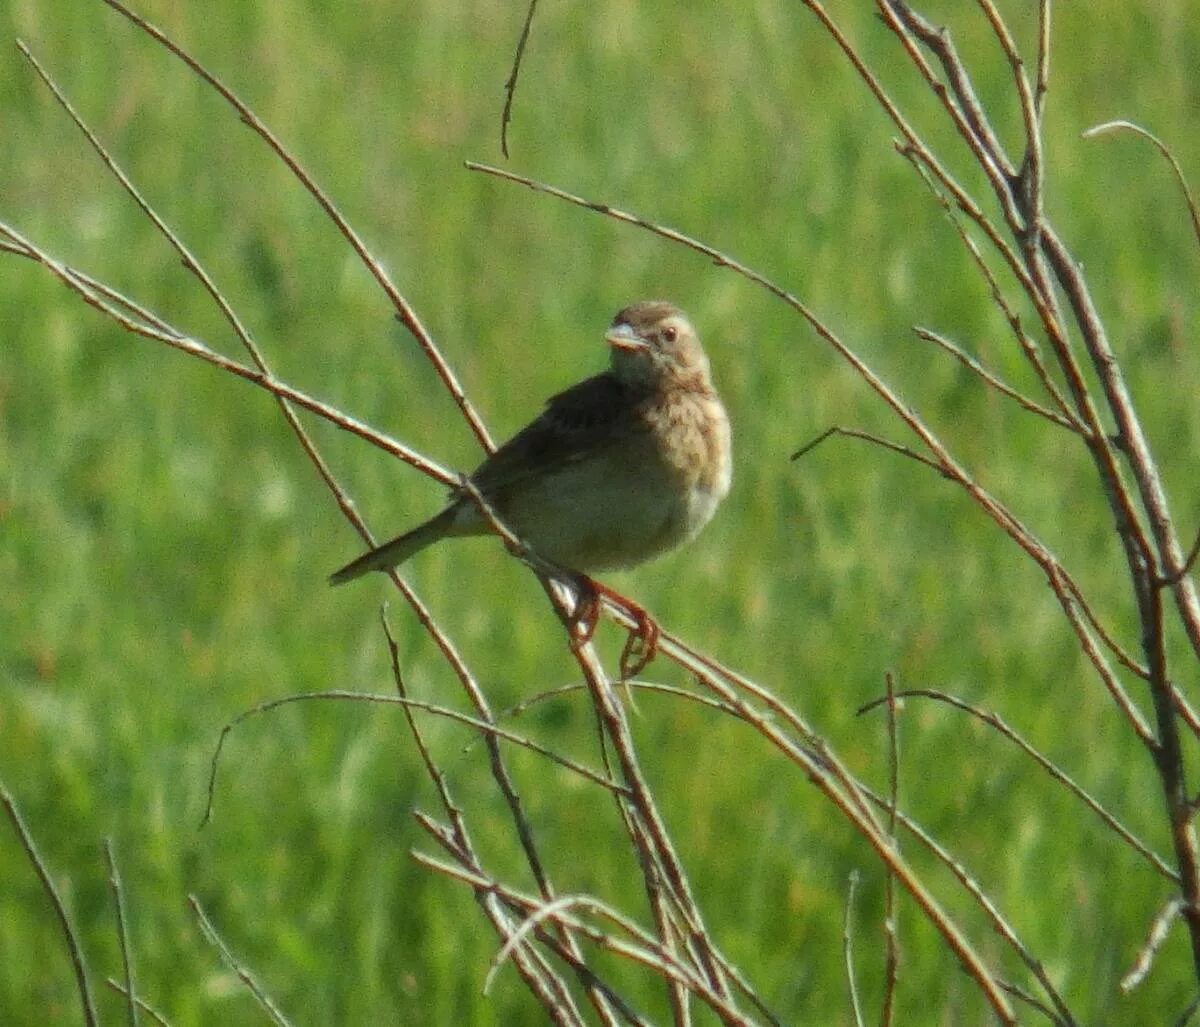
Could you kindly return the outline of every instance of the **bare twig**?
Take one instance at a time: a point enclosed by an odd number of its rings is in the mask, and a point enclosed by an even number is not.
[[[1076,424],[1066,417],[1035,402],[1005,382],[957,345],[940,333],[915,325],[912,330],[917,337],[935,344],[950,354],[965,367],[996,391],[1012,399],[1027,411],[1034,413],[1059,426],[1072,431],[1078,431]]]
[[[525,939],[547,920],[556,921],[577,929],[582,927],[582,922],[573,916],[564,916],[569,910],[584,909],[600,914],[636,940],[645,951],[657,957],[688,990],[704,990],[706,986],[702,978],[696,976],[692,968],[677,960],[674,954],[643,929],[607,904],[590,895],[571,895],[561,897],[548,904],[530,905],[528,915],[493,958],[482,991],[487,995],[499,969]]]
[[[1001,981],[1000,985],[1004,991],[1047,1018],[1056,1027],[1062,1027],[1066,1022],[1044,1003],[1027,991],[1010,981]]]
[[[1149,141],[1159,152],[1171,167],[1189,212],[1194,234],[1200,244],[1200,210],[1181,166],[1171,150],[1160,138],[1138,124],[1125,120],[1116,120],[1097,125],[1082,133],[1083,139],[1093,139],[1108,134],[1115,134],[1125,131],[1134,133]]]
[[[1014,951],[1038,981],[1057,1010],[1056,1022],[1072,1027],[1077,1027],[1077,1022],[1051,980],[1043,964],[1030,950],[968,869],[914,819],[897,809],[896,820],[942,863],[954,876],[984,913],[996,932]],[[863,785],[863,791],[873,803],[886,812],[891,809],[888,799]],[[1002,990],[1008,990],[1009,986],[997,981]]]
[[[1192,706],[1174,683],[1169,682],[1167,686],[1172,704],[1178,714],[1185,724],[1196,738],[1200,738],[1200,714]]]
[[[794,762],[850,821],[872,847],[940,933],[970,975],[975,979],[1003,1023],[1013,1023],[1011,1008],[999,992],[996,981],[955,924],[905,862],[866,807],[868,799],[886,810],[888,804],[854,779],[827,746],[792,708],[768,690],[664,632],[660,642],[663,651],[695,675],[699,683],[714,690],[722,699],[737,710],[738,715]],[[1032,967],[1040,968],[976,884],[971,894],[987,909],[997,926]],[[800,733],[806,744],[801,744],[767,716],[746,702],[734,689],[744,689]],[[1043,972],[1039,976],[1050,995],[1061,1001]]]
[[[989,180],[1010,232],[1022,243],[1023,264],[966,193],[935,161],[871,72],[822,9],[818,14],[915,154],[964,212],[984,230],[1004,257],[1038,311],[1087,432],[1089,451],[1106,492],[1133,579],[1139,582],[1153,557],[1149,540],[1130,490],[1125,485],[1117,453],[1102,423],[1100,412],[1066,334],[1054,282],[1061,287],[1084,338],[1091,363],[1103,386],[1109,410],[1116,419],[1124,448],[1128,451],[1148,519],[1169,566],[1175,566],[1179,556],[1161,486],[1114,355],[1081,273],[1049,224],[1031,224],[1035,200],[1021,180],[1005,170],[1007,159],[987,146],[962,110],[971,107],[975,94],[969,75],[941,34],[898,0],[879,0],[880,12],[946,111]],[[1194,649],[1200,654],[1200,603],[1191,584],[1185,580],[1176,591],[1177,603]],[[919,50],[918,35],[939,56],[961,96],[956,104]],[[1107,686],[1149,749],[1155,744],[1113,686],[1112,679],[1105,677]],[[1200,913],[1195,936],[1197,961],[1200,967]],[[1184,861],[1195,864],[1194,852]],[[820,5],[810,2],[808,6],[816,12]],[[1200,893],[1200,876],[1194,886]]]
[[[458,476],[408,447],[333,407],[257,369],[225,357],[200,340],[180,332],[157,319],[152,324],[131,316],[124,311],[126,304],[109,298],[103,291],[92,287],[88,278],[61,263],[39,248],[10,225],[0,222],[0,233],[19,246],[83,300],[131,333],[162,343],[252,383],[275,396],[286,400],[315,414],[341,429],[359,437],[445,485],[457,483]]]
[[[70,917],[46,866],[26,825],[12,797],[5,787],[0,784],[0,802],[4,807],[30,863],[34,869],[53,908],[66,944],[74,972],[82,1010],[82,1018],[87,1027],[95,1027],[98,1022],[90,985],[84,954]]]
[[[885,882],[884,933],[885,937],[884,990],[881,1004],[880,1027],[892,1027],[895,997],[898,979],[899,957],[896,917],[896,891],[894,875],[886,869]],[[894,676],[890,671],[885,674],[887,717],[889,803],[887,829],[894,846],[899,849],[896,828],[898,807],[899,771],[899,748],[897,706]]]
[[[857,986],[853,955],[852,936],[853,904],[860,877],[859,870],[852,870],[849,875],[844,911],[843,932],[843,954],[847,978],[850,1003],[856,1027],[864,1027],[864,1024]]]
[[[262,987],[253,974],[234,954],[222,938],[204,911],[197,897],[189,893],[187,900],[195,915],[203,935],[217,950],[223,963],[240,980],[263,1010],[278,1027],[291,1027],[290,1022]]]
[[[1116,834],[1150,863],[1159,874],[1177,884],[1180,877],[1164,860],[1131,832],[1069,775],[1034,747],[997,714],[980,708],[946,692],[928,688],[915,688],[897,692],[895,698],[928,698],[951,706],[969,714],[993,729],[1016,745],[1089,808]],[[858,709],[859,715],[889,703],[890,699],[886,696],[874,700]]]
[[[882,0],[879,4],[884,23],[895,32],[908,52],[913,64],[922,72],[931,89],[974,152],[986,155],[986,162],[981,161],[982,168],[990,177],[996,175],[1011,178],[1015,170],[1014,165],[1001,144],[977,96],[947,28],[936,26],[906,3],[895,0]],[[913,42],[915,36],[938,60],[946,79],[946,87],[939,82]]]
[[[1027,254],[1036,255],[1044,214],[1044,187],[1043,154],[1039,101],[1027,75],[1024,61],[1003,18],[992,0],[977,0],[994,33],[1009,64],[1025,128],[1025,155],[1015,183],[1019,206],[1025,214],[1026,222],[1022,242]],[[1042,57],[1039,53],[1039,66]]]
[[[262,702],[240,713],[223,727],[211,759],[207,804],[200,826],[207,824],[211,818],[217,771],[225,742],[230,732],[245,720],[291,703],[322,700],[367,702],[375,704],[398,705],[427,712],[469,726],[482,733],[514,743],[548,759],[592,782],[621,795],[629,795],[628,789],[603,775],[524,736],[493,723],[440,705],[407,697],[339,690],[326,690],[317,692],[293,694]]]
[[[1157,914],[1152,922],[1146,941],[1138,953],[1133,965],[1129,971],[1121,980],[1119,986],[1122,992],[1127,993],[1139,986],[1148,974],[1155,958],[1168,936],[1171,927],[1181,913],[1182,901],[1177,895],[1167,901]]]
[[[511,120],[513,103],[518,77],[537,5],[537,0],[530,0],[529,5],[515,52],[510,74],[504,86],[505,99],[501,119],[501,148],[503,156],[507,159],[509,155],[507,132]]]
[[[805,456],[831,437],[836,436],[856,439],[873,444],[919,463],[933,470],[943,477],[953,480],[952,475],[936,462],[916,452],[909,447],[893,442],[882,437],[862,430],[835,425],[827,429],[792,453],[789,459],[795,461]]]
[[[452,837],[446,837],[436,830],[429,819],[417,813],[417,821],[430,830],[463,865],[478,869],[479,864],[461,810],[452,797],[446,777],[434,759],[411,707],[406,704],[403,709],[411,734],[452,826]],[[564,982],[535,950],[523,948],[514,954],[513,961],[521,977],[555,1023],[565,1025],[582,1025],[582,1019]],[[513,929],[511,921],[492,890],[475,889],[476,899],[501,939],[508,939]],[[588,995],[606,1027],[616,1027],[612,1000],[585,967],[581,972]],[[408,699],[400,664],[399,649],[385,615],[381,614],[381,623],[387,642],[394,681],[401,699]],[[578,946],[568,934],[565,949],[566,959],[580,963]],[[539,888],[548,889],[548,883],[539,880]],[[495,738],[488,733],[492,746],[496,745]]]
[[[738,715],[733,707],[723,701],[699,694],[688,689],[662,683],[635,679],[621,682],[622,687],[641,692],[655,693],[684,698],[731,715]],[[531,708],[543,702],[571,694],[586,691],[586,685],[577,682],[536,693],[501,711],[497,715],[498,721],[521,716]]]
[[[122,885],[115,857],[111,838],[106,838],[104,846],[110,887],[113,894],[117,923],[119,947],[121,952],[124,978],[124,991],[127,998],[127,1020],[131,1027],[138,1027],[138,1005],[134,986],[132,965]]]
[[[775,696],[735,672],[723,667],[711,658],[697,652],[669,633],[664,633],[661,642],[664,652],[721,696],[724,709],[760,732],[795,762],[804,767],[816,784],[825,789],[822,771],[846,775],[845,770],[827,750],[823,757],[814,756],[816,769],[797,760],[787,737],[780,734],[770,718],[758,713],[722,686],[720,679],[724,678],[764,699],[785,723],[795,727],[807,736],[811,731],[797,713]],[[1016,952],[1042,985],[1058,1012],[1053,1018],[1056,1023],[1074,1025],[1076,1021],[1048,977],[1042,964],[1035,958],[978,883],[956,859],[913,819],[899,810],[891,800],[860,784],[855,787],[890,818],[894,814],[897,822],[916,837],[959,881],[984,912],[996,931]],[[705,698],[681,689],[676,695],[691,701],[701,701]]]
[[[1157,580],[1157,584],[1162,587],[1175,587],[1186,575],[1190,574],[1200,553],[1200,533],[1199,531],[1181,566],[1173,573],[1160,576]]]
[[[615,954],[649,967],[661,976],[677,981],[708,1004],[724,1023],[732,1025],[749,1025],[755,1023],[722,998],[703,977],[677,959],[670,950],[626,917],[590,896],[571,896],[554,903],[551,908],[487,876],[473,874],[459,866],[447,863],[415,850],[411,854],[415,860],[430,869],[478,888],[490,888],[515,908],[521,910],[530,931],[536,933],[546,919],[556,921]],[[572,914],[569,909],[584,906],[608,918],[638,941],[631,943],[590,925]],[[641,1023],[645,1022],[639,1018],[630,1022]]]
[[[1051,375],[1038,346],[1025,329],[1020,316],[1009,302],[994,273],[974,240],[967,232],[953,205],[910,145],[898,143],[896,149],[912,166],[944,213],[987,285],[991,298],[1008,325],[1015,339],[1046,393],[1052,400],[1060,413],[1069,423],[1071,428],[1086,439],[1090,432],[1072,410],[1061,390]]]
[[[1043,120],[1045,100],[1048,90],[1050,67],[1052,8],[1051,0],[1039,0],[1037,72],[1035,94],[1035,104],[1039,120]]]
[[[348,243],[391,302],[397,317],[418,343],[434,367],[482,447],[489,452],[494,448],[489,433],[439,349],[409,303],[394,284],[381,263],[371,252],[337,207],[295,157],[244,102],[216,76],[153,24],[130,10],[117,0],[103,1],[178,58],[194,73],[220,94],[237,112],[242,121],[256,133],[279,158],[314,199]]]
[[[141,998],[136,996],[131,998],[140,1010],[144,1012],[160,1027],[171,1027],[170,1022],[163,1015]],[[125,985],[110,977],[105,979],[105,983],[110,989],[123,996],[129,996],[129,992]]]

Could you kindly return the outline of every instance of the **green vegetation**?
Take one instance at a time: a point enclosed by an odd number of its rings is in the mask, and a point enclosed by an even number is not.
[[[391,691],[377,608],[387,598],[412,693],[457,704],[455,681],[409,611],[379,580],[331,591],[324,578],[360,548],[266,395],[153,343],[122,334],[28,262],[0,254],[0,773],[64,890],[97,980],[121,972],[101,839],[115,839],[140,993],[178,1024],[262,1022],[263,1017],[202,936],[184,897],[195,892],[226,940],[296,1023],[514,1024],[539,1015],[511,968],[486,1000],[479,992],[496,941],[466,890],[413,865],[407,850],[431,847],[409,812],[433,799],[398,709],[334,703],[292,705],[239,726],[226,744],[212,824],[199,831],[210,757],[222,725],[262,699],[328,688]],[[610,582],[640,599],[667,627],[776,690],[806,714],[858,774],[882,787],[888,767],[882,715],[855,717],[892,668],[902,686],[940,686],[1001,713],[1160,852],[1169,853],[1156,777],[1084,660],[1038,571],[957,492],[917,465],[853,441],[831,440],[795,464],[788,454],[833,423],[906,438],[864,386],[792,312],[745,281],[647,233],[461,169],[464,158],[498,162],[499,110],[524,5],[494,3],[145,3],[139,7],[236,89],[336,199],[435,335],[499,438],[526,423],[544,397],[600,365],[607,318],[633,298],[674,299],[699,326],[734,423],[737,465],[733,495],[693,546]],[[946,219],[891,143],[890,126],[799,3],[541,5],[522,72],[510,136],[513,169],[674,226],[766,273],[817,309],[1057,551],[1123,638],[1136,642],[1122,562],[1086,455],[909,333],[915,323],[946,333],[1030,393],[1037,390]],[[473,467],[478,448],[421,354],[315,204],[208,89],[96,0],[12,0],[0,10],[0,40],[21,36],[238,307],[279,375],[454,467]],[[1085,266],[1148,427],[1181,525],[1196,524],[1198,249],[1171,179],[1149,147],[1128,137],[1082,142],[1082,129],[1126,116],[1158,133],[1200,183],[1200,23],[1189,0],[1141,4],[1059,4],[1046,130],[1050,212]],[[633,720],[646,765],[715,936],[788,1024],[849,1023],[840,938],[847,874],[864,871],[855,914],[860,990],[872,1010],[880,996],[882,880],[879,862],[812,787],[744,728],[667,698],[645,695]],[[1125,998],[1116,992],[1167,892],[1164,881],[1003,740],[953,711],[911,702],[901,720],[903,804],[975,872],[1086,1023],[1170,1023],[1197,988],[1183,932],[1173,935],[1146,983]],[[204,293],[105,171],[8,42],[0,51],[0,219],[227,353],[241,355]],[[462,541],[423,553],[409,575],[476,671],[498,710],[578,675],[537,581],[492,541]],[[607,797],[521,750],[512,767],[561,892],[595,891],[645,915],[624,838]],[[78,1013],[70,965],[38,882],[6,824],[0,829],[0,1022],[70,1022]],[[902,901],[899,1024],[990,1022],[983,1003],[927,925]],[[407,527],[441,502],[438,486],[321,423],[313,432],[379,536]],[[518,873],[510,822],[466,728],[427,722],[480,846],[496,873]],[[930,138],[961,158],[867,3],[837,13]],[[1018,127],[1007,68],[973,6],[937,3],[1008,132]],[[538,707],[519,723],[595,765],[593,714],[578,696]],[[952,911],[1013,980],[1026,978],[976,912],[947,887]],[[1033,4],[1011,2],[1005,10],[1031,46]],[[659,988],[638,995],[656,1022],[666,1015]],[[605,623],[600,644],[612,656],[623,639]],[[100,1010],[115,1022],[120,1000],[104,991]],[[663,660],[646,677],[682,682]]]

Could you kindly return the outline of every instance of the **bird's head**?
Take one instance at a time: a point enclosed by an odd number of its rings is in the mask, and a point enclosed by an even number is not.
[[[694,328],[684,313],[672,304],[660,301],[643,301],[625,308],[616,315],[604,339],[611,348],[611,364],[614,375],[624,384],[642,388],[658,389],[668,384],[711,391],[709,364]]]

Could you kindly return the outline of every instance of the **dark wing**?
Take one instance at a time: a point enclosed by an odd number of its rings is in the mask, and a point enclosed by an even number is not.
[[[484,494],[492,496],[533,474],[543,474],[586,457],[596,450],[619,440],[635,424],[628,411],[635,398],[611,373],[604,373],[588,379],[550,398],[542,414],[487,458],[472,475],[473,482]]]

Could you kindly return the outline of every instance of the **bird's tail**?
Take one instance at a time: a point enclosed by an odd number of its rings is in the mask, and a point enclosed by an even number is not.
[[[330,575],[329,580],[330,585],[339,585],[355,579],[368,572],[376,570],[388,570],[401,564],[427,546],[449,534],[456,534],[453,525],[456,509],[452,506],[415,528],[369,551]]]

